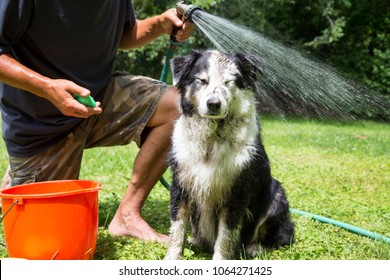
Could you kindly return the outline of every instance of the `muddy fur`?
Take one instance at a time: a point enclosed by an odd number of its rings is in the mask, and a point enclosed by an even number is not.
[[[189,56],[177,57],[172,61],[173,78],[181,93],[180,109],[182,113],[175,126],[173,134],[173,142],[169,160],[173,173],[173,182],[171,188],[171,216],[170,243],[166,259],[180,259],[185,245],[187,226],[192,225],[192,242],[209,249],[213,254],[213,259],[233,259],[237,257],[241,249],[245,247],[247,255],[253,257],[268,248],[276,248],[293,242],[294,226],[290,218],[288,201],[280,183],[271,176],[270,165],[261,138],[254,92],[254,82],[261,69],[253,66],[253,61],[261,65],[261,59],[243,54],[228,55],[215,51],[194,51]]]

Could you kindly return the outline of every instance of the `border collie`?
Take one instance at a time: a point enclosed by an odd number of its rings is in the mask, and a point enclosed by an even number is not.
[[[175,125],[169,161],[173,172],[170,207],[171,213],[170,243],[165,259],[181,259],[184,248],[188,223],[192,226],[191,242],[213,252],[213,259],[232,259],[237,257],[241,249],[245,249],[247,256],[254,257],[265,249],[279,247],[293,242],[294,226],[290,218],[288,202],[281,184],[271,176],[269,161],[261,141],[260,132],[256,109],[255,84],[257,76],[261,70],[257,65],[261,64],[261,60],[253,56],[240,54],[229,55],[214,51],[193,51],[189,56],[173,58],[172,65],[173,79],[181,93],[181,116]]]

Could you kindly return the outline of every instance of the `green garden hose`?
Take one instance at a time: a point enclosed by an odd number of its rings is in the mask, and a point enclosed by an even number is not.
[[[337,220],[332,219],[322,216],[299,210],[292,208],[290,208],[290,212],[296,214],[303,216],[306,216],[323,223],[327,223],[347,230],[353,233],[371,238],[375,240],[383,241],[389,244],[390,244],[390,238],[381,235],[364,229],[359,228],[350,224],[345,223]]]
[[[163,66],[162,73],[161,71],[160,81],[166,82],[167,77],[170,69],[170,61],[172,58],[174,54],[174,52],[177,46],[177,44],[171,41],[171,43],[166,55],[165,62]]]
[[[177,28],[174,28],[170,37],[170,45],[168,49],[163,67],[160,77],[160,81],[167,83],[166,82],[170,69],[170,61],[173,57],[174,53],[176,49],[179,44],[175,37],[178,30]],[[170,189],[170,184],[166,181],[164,177],[161,177],[160,180],[161,184],[168,190]]]

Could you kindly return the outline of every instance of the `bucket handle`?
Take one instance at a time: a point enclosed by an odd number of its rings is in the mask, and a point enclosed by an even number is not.
[[[84,256],[85,255],[89,254],[89,258],[90,260],[94,259],[92,257],[92,248],[90,248],[85,252]],[[51,260],[55,260],[55,259],[57,256],[59,252],[59,250],[57,250],[53,255],[51,259]]]
[[[3,221],[6,216],[10,211],[19,201],[20,200],[15,200],[11,206],[5,211],[4,216],[3,214],[0,218],[0,224]],[[1,242],[0,244],[5,247],[5,244]]]
[[[0,224],[6,216],[14,206],[18,203],[19,203],[19,200],[15,200],[11,206],[7,209],[0,219]]]

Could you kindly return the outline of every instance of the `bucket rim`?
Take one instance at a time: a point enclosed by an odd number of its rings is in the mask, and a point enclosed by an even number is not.
[[[51,181],[36,182],[27,184],[19,185],[4,189],[0,190],[0,198],[5,199],[37,199],[44,198],[61,197],[75,195],[85,193],[96,192],[102,189],[100,182],[93,180],[55,180]],[[15,188],[24,188],[30,185],[34,185],[41,184],[45,185],[48,184],[58,184],[69,183],[72,182],[86,182],[94,184],[96,186],[74,190],[66,191],[60,191],[49,193],[28,194],[8,193],[6,192],[12,189],[15,190]]]

